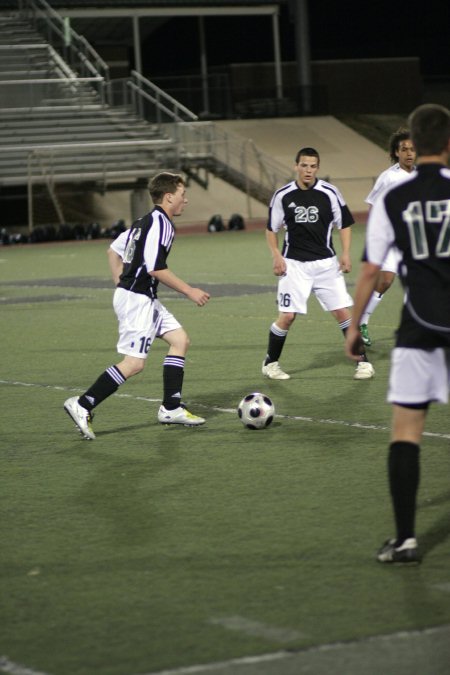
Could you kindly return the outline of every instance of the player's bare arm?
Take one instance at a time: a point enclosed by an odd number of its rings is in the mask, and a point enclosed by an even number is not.
[[[276,276],[282,276],[286,271],[286,262],[281,253],[279,249],[278,242],[278,238],[277,234],[270,230],[266,230],[266,240],[270,251],[272,256],[273,264],[273,271]]]
[[[114,283],[116,286],[119,282],[120,276],[123,270],[123,262],[121,257],[115,251],[110,248],[109,247],[107,251],[108,261]]]
[[[172,271],[166,268],[162,270],[155,270],[151,272],[151,275],[167,286],[178,292],[182,293],[189,299],[199,306],[204,306],[210,298],[210,294],[198,288],[193,287],[188,284],[175,275]]]
[[[341,245],[341,254],[339,258],[340,268],[343,273],[347,273],[351,272],[352,267],[350,251],[351,243],[351,229],[352,228],[349,227],[339,230]]]
[[[362,315],[375,287],[380,269],[380,266],[367,262],[362,263],[362,264],[356,287],[351,322],[346,334],[345,349],[347,356],[354,360],[358,360],[360,356],[363,344],[359,327]]]

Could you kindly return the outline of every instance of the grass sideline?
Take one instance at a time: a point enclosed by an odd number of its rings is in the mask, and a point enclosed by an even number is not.
[[[426,557],[423,566],[413,569],[386,569],[374,563],[374,549],[393,531],[385,468],[390,410],[385,401],[386,379],[402,294],[397,281],[372,319],[374,381],[353,382],[353,366],[343,355],[342,337],[333,319],[311,298],[308,316],[298,318],[288,338],[281,365],[293,376],[287,383],[264,380],[260,373],[270,325],[276,315],[275,281],[261,231],[179,237],[170,258],[171,268],[182,277],[212,291],[212,301],[202,310],[172,292],[161,292],[161,298],[184,324],[192,340],[186,367],[184,398],[192,409],[208,418],[206,426],[196,429],[162,427],[155,420],[161,394],[164,346],[156,343],[144,373],[127,383],[98,409],[94,422],[97,441],[83,442],[61,408],[66,396],[82,392],[105,367],[115,362],[116,325],[103,241],[0,248],[0,272],[3,353],[0,383],[3,429],[0,441],[2,463],[1,578],[2,594],[0,655],[32,670],[57,675],[134,675],[341,642],[449,624],[449,418],[447,405],[431,408],[423,448],[418,533]],[[259,433],[244,429],[234,411],[243,394],[261,389],[275,401],[277,417],[273,426]],[[355,227],[350,291],[357,271],[364,229]],[[447,662],[433,672],[449,672]]]

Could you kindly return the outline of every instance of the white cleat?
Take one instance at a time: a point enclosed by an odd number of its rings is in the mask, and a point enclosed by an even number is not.
[[[357,380],[361,380],[370,379],[374,377],[375,371],[371,363],[362,361],[360,361],[357,366],[354,374],[353,379]]]
[[[158,421],[163,424],[181,424],[187,426],[198,426],[205,423],[205,419],[199,416],[194,415],[185,408],[180,406],[173,410],[168,410],[163,406],[161,405],[158,412]]]
[[[262,370],[262,374],[270,379],[281,380],[285,380],[290,379],[290,375],[284,372],[280,367],[278,361],[275,361],[265,365],[263,361]]]
[[[64,409],[69,416],[71,417],[81,434],[85,439],[92,440],[96,438],[91,426],[93,414],[78,404],[78,397],[74,396],[66,400],[64,404]]]

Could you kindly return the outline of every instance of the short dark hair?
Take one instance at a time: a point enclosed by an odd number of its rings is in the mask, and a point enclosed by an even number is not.
[[[164,194],[170,193],[174,194],[180,185],[185,185],[185,181],[181,175],[168,172],[161,172],[152,178],[149,184],[149,189],[150,195],[154,204],[160,204],[164,198]]]
[[[411,130],[411,135],[416,151],[419,156],[430,155],[439,155],[447,148],[450,138],[450,112],[446,107],[436,104],[423,104],[415,109],[408,118],[408,123]]]
[[[410,130],[405,127],[401,127],[392,134],[389,140],[389,152],[392,163],[396,163],[398,160],[397,154],[400,145],[403,141],[411,139],[411,135]]]
[[[317,158],[319,163],[320,163],[320,157],[318,151],[311,147],[304,147],[297,152],[295,159],[295,162],[297,165],[299,161],[301,156],[315,157]]]

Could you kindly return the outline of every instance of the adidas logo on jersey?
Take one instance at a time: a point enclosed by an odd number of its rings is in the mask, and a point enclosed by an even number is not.
[[[296,208],[297,205],[293,202],[291,202],[288,206],[288,208]]]

